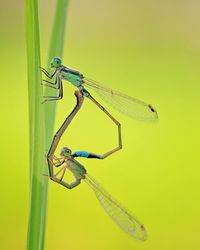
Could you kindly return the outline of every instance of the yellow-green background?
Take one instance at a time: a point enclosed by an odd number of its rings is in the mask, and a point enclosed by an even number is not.
[[[148,240],[144,243],[138,243],[118,229],[104,212],[89,187],[84,183],[77,188],[70,191],[52,182],[49,186],[49,202],[47,219],[46,242],[46,250],[64,249],[77,250],[132,250],[196,250],[200,248],[200,219],[199,182],[200,166],[199,162],[200,94],[200,77],[199,70],[200,58],[199,2],[194,0],[179,1],[145,0],[126,0],[122,1],[106,0],[97,1],[87,0],[70,0],[67,30],[63,59],[64,63],[80,70],[86,75],[111,87],[152,103],[157,108],[159,115],[159,122],[155,124],[146,124],[132,120],[109,108],[122,124],[124,149],[104,161],[82,159],[88,170],[111,193],[127,207],[135,213],[145,225],[148,231]],[[1,173],[0,188],[1,192],[0,215],[0,250],[25,249],[26,241],[29,198],[28,117],[24,3],[16,0],[14,1],[1,1],[0,17],[1,44],[0,48],[1,62]],[[75,150],[81,149],[97,152],[104,152],[117,144],[117,129],[86,99],[84,105],[59,146],[67,146]],[[42,62],[45,67],[51,25],[55,1],[42,0],[40,6],[41,52]],[[74,104],[73,87],[65,83],[63,100],[58,103],[56,127],[57,129]]]

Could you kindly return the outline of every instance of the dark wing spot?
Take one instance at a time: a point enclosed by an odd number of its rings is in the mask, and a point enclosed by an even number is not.
[[[142,231],[145,231],[145,229],[143,225],[140,226],[140,227]]]
[[[148,106],[152,112],[156,112],[154,108],[149,104]]]

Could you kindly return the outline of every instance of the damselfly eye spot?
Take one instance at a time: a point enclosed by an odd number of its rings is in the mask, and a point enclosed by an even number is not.
[[[64,146],[61,150],[61,151],[60,155],[63,156],[67,156],[71,154],[72,152],[69,148],[65,147]]]
[[[156,112],[154,108],[150,105],[148,105],[148,106],[152,112]]]

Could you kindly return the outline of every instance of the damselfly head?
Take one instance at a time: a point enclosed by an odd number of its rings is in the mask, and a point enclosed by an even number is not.
[[[68,156],[72,154],[72,153],[71,149],[67,148],[68,147],[63,147],[61,150],[60,155],[63,156]]]
[[[61,66],[61,62],[62,63],[60,58],[54,58],[52,59],[50,64],[51,68],[59,68]]]

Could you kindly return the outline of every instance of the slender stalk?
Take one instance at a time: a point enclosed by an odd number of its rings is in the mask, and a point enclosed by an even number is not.
[[[42,176],[47,169],[47,165],[45,171],[45,153],[47,152],[51,142],[54,124],[55,110],[55,103],[51,103],[50,105],[42,105],[42,90],[41,86],[40,57],[39,23],[38,18],[38,0],[26,0],[26,29],[28,64],[28,84],[29,106],[30,156],[30,177],[31,181],[30,188],[30,206],[27,245],[27,250],[43,250],[44,248],[45,231],[47,202],[48,180]],[[62,56],[63,49],[67,7],[68,4],[68,0],[58,0],[53,28],[49,54],[48,63],[53,56]]]
[[[43,234],[44,226],[41,222],[44,207],[43,204],[44,187],[46,180],[42,177],[44,162],[44,152],[45,147],[44,128],[44,109],[41,104],[42,98],[41,78],[40,67],[40,40],[39,36],[38,13],[38,4],[37,0],[26,0],[26,32],[27,54],[28,76],[28,85],[29,107],[29,120],[30,142],[30,167],[31,173],[30,177],[31,181],[30,186],[30,202],[29,223],[28,228],[27,249],[32,250],[41,249],[43,238],[41,237]]]
[[[52,30],[51,39],[49,49],[48,61],[47,62],[49,67],[50,63],[50,62],[53,57],[61,57],[62,59],[65,34],[65,30],[67,14],[68,0],[58,0],[55,14],[53,27]],[[45,153],[46,155],[48,151],[52,141],[54,125],[55,120],[56,102],[49,102],[44,104],[45,118]],[[48,183],[44,187],[43,193],[44,191],[43,206],[44,208],[42,217],[43,225],[46,225],[46,213],[47,205],[48,187]],[[45,227],[42,233],[43,233],[42,249],[44,249]],[[53,94],[49,91],[51,90],[46,89],[45,94],[47,96]],[[48,166],[46,163],[45,168],[45,173],[48,174]]]
[[[50,45],[49,50],[48,63],[48,67],[49,67],[51,59],[54,57],[58,57],[62,58],[65,34],[65,30],[67,14],[68,0],[58,0],[56,10],[52,32]],[[54,123],[55,118],[56,102],[47,102],[49,103],[45,103],[45,124],[46,144],[46,150],[48,153],[49,146],[50,146],[53,133]],[[49,89],[48,87],[45,94],[48,95],[53,92]]]

